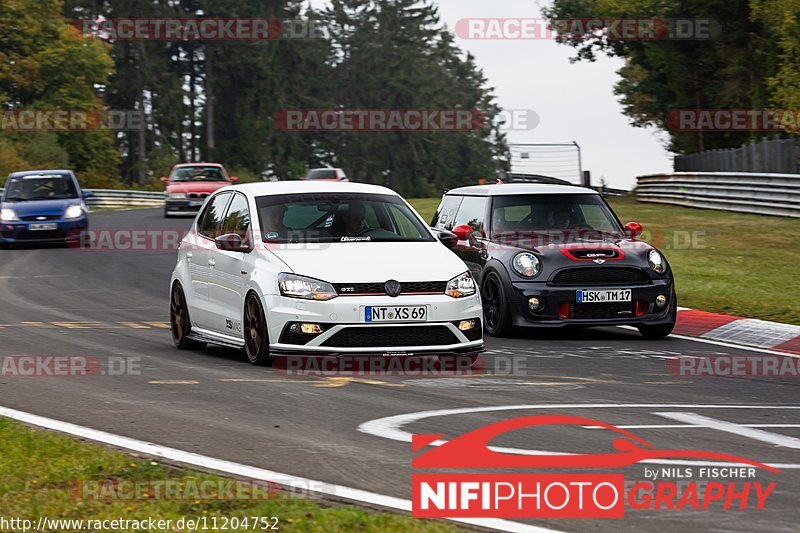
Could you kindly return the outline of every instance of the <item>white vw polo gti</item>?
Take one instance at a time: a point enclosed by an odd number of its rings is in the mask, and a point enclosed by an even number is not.
[[[475,358],[483,349],[480,296],[466,265],[449,248],[458,239],[450,233],[433,231],[404,199],[388,188],[366,184],[293,181],[237,185],[221,189],[208,198],[179,248],[176,266],[171,277],[170,320],[174,343],[181,349],[202,349],[207,342],[244,349],[252,364],[269,365],[279,356],[334,355],[437,355]]]

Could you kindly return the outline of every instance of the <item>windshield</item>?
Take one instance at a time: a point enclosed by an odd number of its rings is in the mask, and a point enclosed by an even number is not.
[[[337,172],[335,169],[317,169],[310,171],[306,179],[338,179]]]
[[[435,240],[413,211],[399,197],[391,195],[332,193],[312,193],[295,195],[261,196],[256,200],[264,241],[277,243],[322,242],[414,242]]]
[[[603,234],[620,235],[623,230],[618,220],[600,196],[589,194],[571,194],[555,195],[496,196],[493,200],[491,230],[494,235],[507,235],[515,233],[562,233],[595,232]]]
[[[212,166],[207,167],[183,167],[173,170],[170,180],[174,182],[203,181],[227,181],[220,167]]]
[[[5,201],[13,202],[41,200],[52,200],[78,198],[77,189],[71,177],[64,175],[29,175],[9,178],[5,192]]]

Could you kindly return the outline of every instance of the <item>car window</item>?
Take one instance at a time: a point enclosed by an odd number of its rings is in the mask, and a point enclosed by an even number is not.
[[[313,170],[308,174],[307,179],[337,179],[338,177],[337,171],[334,169],[316,169],[318,170]]]
[[[605,232],[613,232],[617,229],[610,218],[607,215],[604,206],[591,204],[584,204],[579,207],[584,221],[587,225],[597,230]]]
[[[492,205],[492,231],[494,235],[510,232],[558,232],[580,230],[591,230],[609,233],[617,233],[621,231],[618,221],[599,195],[587,194],[550,194],[544,195],[523,194],[519,195],[506,195],[494,197]]]
[[[306,194],[263,196],[256,198],[256,202],[263,239],[268,242],[351,242],[360,241],[389,242],[430,241],[434,240],[425,226],[411,209],[397,195],[353,193],[310,193]]]
[[[199,234],[211,239],[214,239],[220,235],[221,225],[225,213],[225,209],[231,196],[231,192],[224,192],[214,196],[210,199],[198,220],[197,230]]]
[[[249,236],[250,224],[250,213],[247,198],[242,193],[236,193],[231,201],[221,234],[236,233],[245,241]]]
[[[71,176],[65,175],[44,174],[40,175],[32,175],[18,176],[9,178],[5,192],[5,201],[14,202],[21,201],[52,200],[78,198],[77,188]]]
[[[452,229],[453,225],[454,216],[460,205],[463,198],[462,196],[445,196],[437,210],[431,223],[431,226],[440,229]]]
[[[171,181],[175,182],[198,181],[227,181],[222,168],[217,166],[201,167],[195,166],[193,167],[182,167],[174,169],[170,178]]]
[[[452,227],[465,224],[470,226],[474,232],[482,232],[484,228],[484,222],[487,197],[464,197],[460,207],[455,217]]]

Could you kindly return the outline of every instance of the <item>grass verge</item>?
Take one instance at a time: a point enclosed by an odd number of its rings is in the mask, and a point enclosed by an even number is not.
[[[40,516],[57,519],[110,520],[118,519],[143,520],[150,518],[178,520],[182,518],[206,517],[208,525],[213,518],[277,517],[279,530],[319,532],[338,531],[442,532],[457,531],[458,527],[443,523],[413,519],[407,515],[373,512],[350,506],[329,506],[313,500],[273,493],[268,498],[210,501],[156,498],[151,494],[139,500],[127,499],[83,499],[75,494],[82,494],[83,482],[137,482],[157,485],[159,481],[178,481],[182,487],[195,487],[199,481],[210,481],[216,486],[227,478],[156,463],[55,433],[33,429],[9,419],[0,418],[0,513],[7,521],[13,518],[32,519],[35,526]],[[247,527],[227,531],[253,531],[253,521]],[[78,529],[62,526],[58,531]]]
[[[702,310],[800,325],[800,307],[795,299],[800,292],[800,277],[797,273],[800,245],[800,221],[792,218],[755,215],[638,202],[633,198],[610,198],[611,204],[623,223],[634,220],[644,225],[646,239],[665,253],[674,271],[680,305]],[[415,199],[409,201],[429,223],[440,199]]]

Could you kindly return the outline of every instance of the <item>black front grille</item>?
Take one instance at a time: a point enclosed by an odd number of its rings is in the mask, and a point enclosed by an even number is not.
[[[623,303],[592,303],[588,304],[570,303],[570,317],[577,319],[605,319],[630,317],[634,315],[634,304],[630,302]]]
[[[385,294],[384,286],[386,282],[377,282],[375,283],[340,283],[334,284],[334,287],[339,294],[343,296],[349,295],[370,294]],[[444,293],[446,288],[447,282],[401,282],[401,294],[428,293]]]
[[[557,285],[580,285],[584,286],[599,285],[629,284],[646,283],[650,280],[648,277],[641,269],[629,267],[583,267],[581,268],[572,268],[563,270],[556,274],[551,283]]]
[[[53,214],[51,215],[36,215],[24,216],[20,217],[20,221],[25,221],[34,222],[38,221],[59,220],[63,216],[59,214]]]
[[[326,347],[353,348],[386,347],[425,346],[432,346],[458,344],[458,340],[448,327],[439,325],[440,326],[416,326],[394,327],[373,326],[369,327],[351,327],[343,329],[321,344]]]
[[[63,230],[55,230],[33,231],[24,230],[20,231],[2,231],[3,238],[12,238],[21,241],[54,241],[65,240],[67,237],[67,232]],[[80,235],[76,233],[73,237],[77,239]]]

